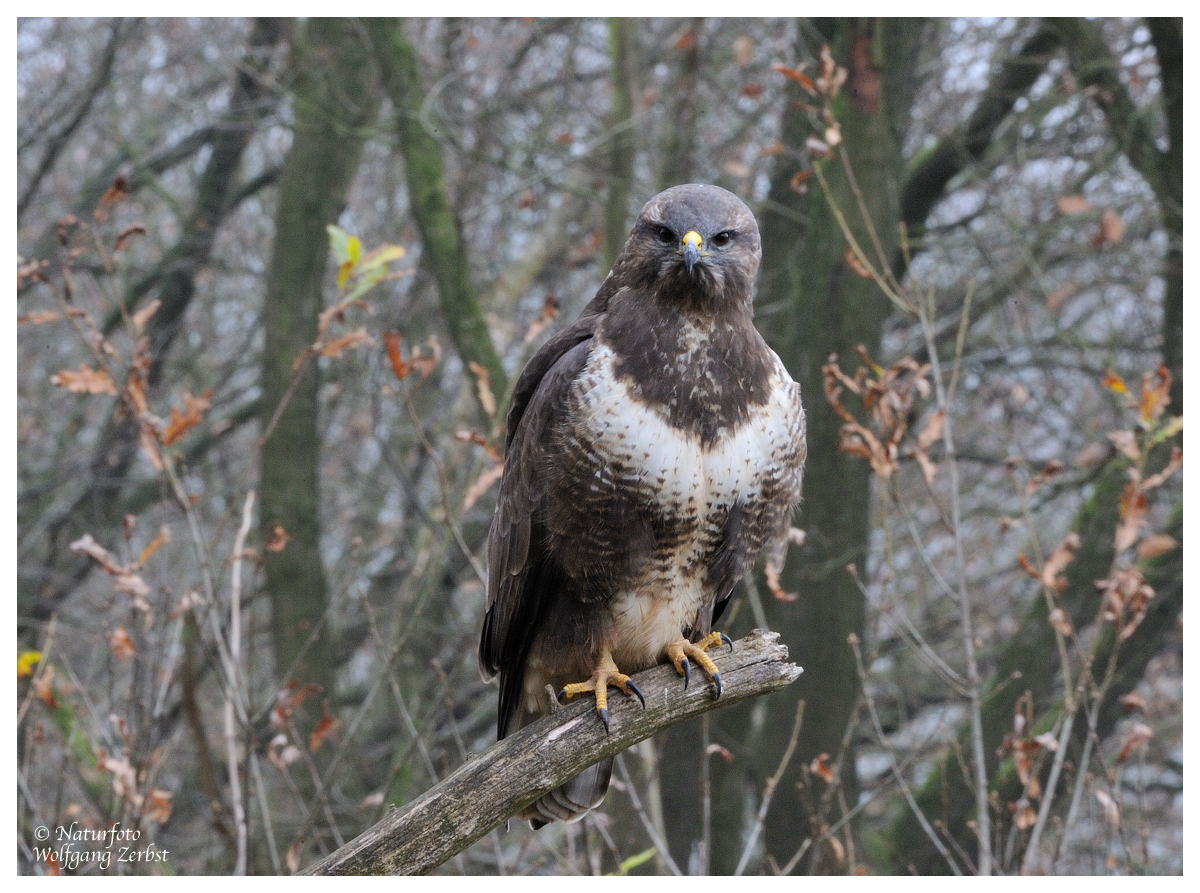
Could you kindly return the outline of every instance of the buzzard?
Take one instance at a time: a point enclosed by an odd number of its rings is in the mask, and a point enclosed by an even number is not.
[[[721,694],[720,674],[706,650],[732,641],[714,628],[741,577],[765,548],[782,542],[799,495],[807,442],[799,388],[752,323],[752,290],[761,257],[760,235],[752,212],[737,196],[716,186],[691,184],[669,188],[646,203],[607,279],[576,321],[547,342],[530,360],[516,383],[507,420],[506,461],[488,541],[488,599],[478,655],[485,680],[500,674],[498,737],[550,710],[549,684],[561,699],[588,692],[606,729],[608,687],[642,698],[628,675],[669,660],[688,685],[693,662],[709,678],[716,698]],[[554,820],[575,821],[600,803],[609,785],[611,758],[589,768],[520,813],[536,828]]]

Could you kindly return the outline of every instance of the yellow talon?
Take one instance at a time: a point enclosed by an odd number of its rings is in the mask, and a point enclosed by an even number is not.
[[[726,643],[732,652],[732,642],[725,633],[713,632],[695,644],[686,640],[679,640],[668,644],[665,649],[665,654],[674,666],[677,672],[685,678],[685,690],[690,682],[690,660],[698,664],[715,686],[715,697],[719,698],[723,688],[719,671],[714,661],[706,653],[706,649]]]
[[[607,690],[609,686],[616,687],[629,697],[637,696],[644,709],[645,703],[643,695],[629,676],[620,672],[607,649],[602,651],[600,660],[591,678],[587,681],[565,685],[558,695],[560,701],[564,701],[576,695],[584,693],[594,693],[596,704],[595,708],[607,732],[609,728],[609,715],[607,707]]]

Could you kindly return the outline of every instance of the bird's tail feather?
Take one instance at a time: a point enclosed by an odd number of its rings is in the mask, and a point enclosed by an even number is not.
[[[576,822],[601,803],[609,787],[614,759],[610,757],[588,768],[559,787],[549,792],[520,813],[521,818],[528,819],[532,828],[536,830],[553,821]]]

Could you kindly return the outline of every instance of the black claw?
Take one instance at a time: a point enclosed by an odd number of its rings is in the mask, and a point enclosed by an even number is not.
[[[715,694],[714,699],[719,699],[722,693],[723,687],[719,672],[714,674],[712,678],[715,688]]]
[[[683,673],[685,681],[685,691],[687,690],[690,680],[690,663],[687,657],[685,655],[682,660]]]
[[[639,700],[643,709],[645,709],[645,702],[643,694],[632,680],[628,680],[626,684],[628,688]]]
[[[609,713],[607,708],[599,708],[597,712],[606,730],[607,735],[609,732]]]
[[[726,634],[722,632],[720,636],[722,643],[728,645],[730,653],[732,653],[734,649],[733,646],[733,642],[730,637]]]
[[[559,690],[556,697],[560,704],[566,704],[567,698],[565,688]]]

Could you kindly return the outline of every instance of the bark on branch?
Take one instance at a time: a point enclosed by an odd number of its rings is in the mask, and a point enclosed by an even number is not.
[[[644,711],[636,701],[617,695],[610,699],[611,733],[606,735],[587,698],[574,702],[490,747],[402,809],[392,813],[341,848],[305,869],[307,875],[372,874],[422,874],[431,871],[512,815],[590,765],[627,748],[686,718],[783,688],[800,676],[802,669],[791,662],[778,634],[756,630],[735,643],[733,651],[714,655],[724,687],[721,698],[714,701],[710,684],[693,685],[685,691],[673,668],[664,664],[634,676],[647,701]]]

